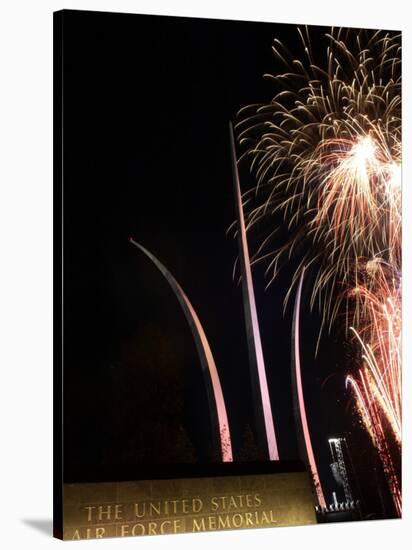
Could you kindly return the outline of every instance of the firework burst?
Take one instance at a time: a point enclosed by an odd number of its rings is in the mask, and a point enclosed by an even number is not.
[[[362,276],[362,259],[381,258],[399,271],[401,238],[399,181],[401,156],[400,113],[400,37],[391,33],[334,30],[324,38],[329,42],[326,51],[326,69],[322,68],[314,61],[308,32],[299,31],[307,62],[295,59],[278,40],[274,40],[273,51],[278,61],[286,66],[286,71],[277,75],[265,75],[281,89],[268,104],[248,106],[239,112],[238,137],[258,184],[245,195],[245,204],[252,203],[254,194],[262,198],[248,213],[248,230],[263,218],[280,213],[288,224],[289,234],[282,246],[271,249],[275,231],[267,236],[251,261],[268,260],[267,273],[270,282],[275,278],[281,265],[295,250],[306,250],[286,298],[288,300],[304,266],[316,269],[311,305],[318,299],[325,324],[331,327],[346,296],[346,289]]]

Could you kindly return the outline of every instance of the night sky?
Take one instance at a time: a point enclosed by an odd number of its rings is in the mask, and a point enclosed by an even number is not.
[[[209,446],[210,430],[206,397],[200,367],[190,330],[178,303],[164,278],[144,255],[128,242],[131,235],[163,262],[184,289],[199,316],[211,346],[223,387],[236,457],[244,457],[247,432],[254,428],[241,290],[232,277],[238,242],[227,231],[235,218],[228,125],[242,106],[272,99],[274,86],[261,75],[278,71],[270,46],[276,36],[294,49],[299,38],[293,25],[201,20],[169,17],[69,12],[64,17],[63,97],[64,187],[64,477],[66,481],[138,478],[141,464],[205,462],[216,460]],[[341,349],[333,335],[323,339],[319,356],[315,360],[314,351],[319,319],[310,313],[304,296],[303,339],[304,380],[313,440],[328,496],[332,490],[327,438],[350,434],[354,423],[344,385],[344,366],[338,364]],[[298,458],[290,382],[292,308],[282,315],[283,299],[294,267],[292,263],[266,292],[263,268],[253,270],[264,352],[281,457],[288,460]],[[323,28],[311,30],[314,51],[324,55]],[[254,184],[246,164],[240,168],[243,192]],[[250,236],[250,251],[257,249],[259,231]]]

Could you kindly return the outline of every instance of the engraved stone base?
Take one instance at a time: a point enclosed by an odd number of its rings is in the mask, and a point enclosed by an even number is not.
[[[276,472],[230,475],[230,466],[236,471],[240,465],[233,464],[225,468],[222,475],[167,479],[146,479],[139,481],[64,484],[64,521],[63,538],[69,540],[194,532],[228,529],[257,528],[292,525],[315,524],[316,520],[311,484],[306,471],[282,471],[277,463]]]

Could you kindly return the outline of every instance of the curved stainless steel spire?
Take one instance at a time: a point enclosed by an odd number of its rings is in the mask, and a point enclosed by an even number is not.
[[[309,465],[318,501],[321,508],[326,508],[326,503],[312,446],[309,428],[306,413],[301,372],[300,347],[300,310],[301,298],[304,275],[304,270],[303,268],[300,278],[296,296],[293,315],[292,336],[292,386],[294,406],[294,411],[298,440],[300,457],[305,463]]]
[[[199,356],[206,386],[212,425],[212,433],[216,443],[220,446],[221,456],[223,462],[229,462],[233,461],[231,440],[228,421],[224,399],[218,373],[210,347],[204,331],[199,319],[191,303],[181,287],[176,280],[163,264],[152,254],[148,250],[130,237],[130,242],[144,253],[156,266],[168,282],[176,296],[182,308],[191,330]]]
[[[230,124],[230,133],[232,164],[238,224],[239,257],[242,280],[242,287],[249,356],[250,369],[255,410],[257,435],[261,446],[265,446],[270,460],[279,460],[279,456],[268,386],[267,381],[257,313],[254,292],[245,224],[236,155],[234,134],[232,124]]]

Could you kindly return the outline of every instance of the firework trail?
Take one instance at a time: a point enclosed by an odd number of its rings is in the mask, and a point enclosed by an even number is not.
[[[362,361],[364,365],[365,379],[369,394],[373,396],[373,401],[378,407],[382,419],[384,418],[391,430],[397,443],[401,443],[402,436],[401,432],[402,424],[401,383],[402,379],[401,366],[401,297],[399,288],[388,284],[387,280],[383,277],[381,281],[381,285],[375,293],[364,287],[356,288],[357,298],[362,301],[362,316],[364,320],[360,330],[350,327],[362,351]]]
[[[362,317],[364,321],[360,330],[350,327],[362,351],[362,366],[355,375],[347,375],[346,386],[352,388],[355,396],[357,409],[365,427],[369,434],[381,460],[385,476],[387,480],[397,514],[401,516],[402,500],[400,485],[392,457],[392,452],[387,438],[391,432],[397,447],[397,454],[400,453],[402,437],[401,366],[401,301],[400,288],[393,281],[391,286],[382,272],[382,266],[376,268],[381,275],[375,275],[375,293],[364,287],[354,289],[362,305]]]
[[[322,319],[318,342],[323,331],[328,330],[342,317],[348,338],[353,335],[353,344],[361,357],[362,367],[346,379],[356,398],[359,412],[382,461],[398,514],[401,506],[399,486],[386,438],[389,430],[401,446],[401,367],[400,344],[401,294],[401,53],[400,35],[394,32],[333,29],[324,36],[326,59],[318,64],[313,53],[308,29],[298,30],[304,53],[303,59],[295,58],[280,41],[274,39],[273,52],[278,62],[286,68],[281,74],[264,75],[276,85],[277,92],[269,104],[250,105],[241,110],[236,128],[239,141],[256,180],[256,186],[244,195],[248,232],[256,226],[267,227],[267,219],[275,221],[252,258],[252,263],[267,261],[268,285],[274,280],[282,266],[293,256],[299,261],[285,299],[285,306],[295,290],[304,270],[310,273],[313,281],[310,305],[319,307]],[[287,228],[287,236],[279,228],[283,219]]]
[[[351,386],[355,394],[357,402],[357,408],[365,426],[368,431],[377,450],[394,504],[397,515],[400,516],[402,511],[402,499],[401,490],[396,471],[388,444],[378,405],[374,395],[374,382],[368,379],[369,375],[368,370],[360,370],[358,374],[359,379],[357,381],[353,376],[349,375],[346,380],[347,386]]]

